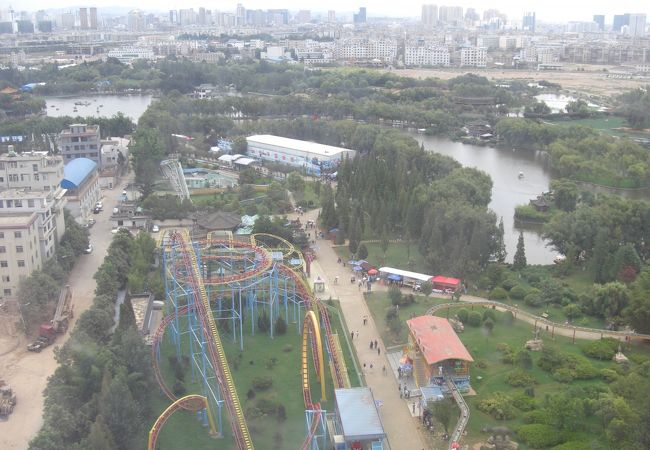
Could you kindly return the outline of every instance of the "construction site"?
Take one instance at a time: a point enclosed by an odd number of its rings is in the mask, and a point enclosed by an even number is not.
[[[359,411],[359,404],[346,404],[345,399],[357,396],[373,396],[367,388],[351,388],[350,378],[338,335],[332,324],[332,308],[314,296],[302,270],[310,266],[292,244],[278,237],[264,234],[253,234],[244,241],[233,239],[232,233],[209,233],[205,239],[193,240],[187,231],[180,229],[161,233],[159,239],[161,264],[165,283],[164,318],[152,337],[152,357],[156,378],[170,405],[155,422],[150,431],[148,448],[153,450],[166,421],[178,409],[194,411],[212,436],[233,441],[237,449],[253,449],[254,444],[225,351],[222,339],[236,344],[240,352],[245,352],[247,339],[262,335],[274,340],[278,318],[287,324],[286,334],[293,333],[300,342],[300,372],[304,413],[304,430],[300,439],[303,449],[322,449],[358,443],[364,448],[383,449],[385,436],[374,401],[370,402],[364,423],[366,430],[352,435],[345,418],[353,416],[352,411]],[[161,345],[171,345],[177,358],[189,360],[191,379],[201,390],[179,398],[168,385],[161,369]],[[333,387],[337,401],[334,410],[324,410],[323,403]],[[260,318],[267,322],[269,327],[261,327]],[[367,429],[368,422],[375,424],[374,429]],[[266,449],[268,443],[259,446]]]

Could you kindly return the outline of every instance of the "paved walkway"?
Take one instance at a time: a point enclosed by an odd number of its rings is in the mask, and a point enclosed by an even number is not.
[[[352,343],[365,378],[366,385],[372,389],[375,400],[381,402],[379,412],[388,441],[392,449],[403,449],[416,450],[428,447],[421,438],[419,430],[419,421],[413,418],[410,408],[411,404],[400,398],[398,382],[387,357],[386,349],[361,291],[356,283],[350,283],[351,272],[349,268],[337,263],[338,257],[332,248],[329,240],[317,239],[315,244],[317,259],[311,263],[310,285],[319,277],[325,282],[325,292],[315,293],[322,299],[332,298],[340,300],[343,314],[348,330],[355,333]],[[304,222],[317,219],[317,211],[311,211],[299,217]],[[370,349],[370,342],[377,340],[380,352],[379,356],[376,349]],[[310,229],[312,241],[315,231]],[[335,279],[338,275],[339,282],[335,285]],[[381,369],[386,366],[386,375]],[[367,324],[363,324],[365,316]],[[366,368],[362,368],[365,362]]]

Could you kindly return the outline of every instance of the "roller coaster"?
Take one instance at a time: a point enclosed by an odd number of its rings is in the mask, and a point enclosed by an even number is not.
[[[165,302],[166,315],[153,336],[152,355],[155,376],[162,391],[172,402],[155,423],[150,431],[149,450],[155,450],[158,435],[167,418],[180,409],[199,413],[214,436],[223,436],[221,412],[225,404],[229,418],[233,437],[238,450],[254,449],[220,338],[231,331],[233,340],[239,341],[242,351],[244,344],[244,315],[249,313],[252,335],[256,332],[254,318],[261,313],[270,315],[269,335],[273,336],[274,318],[282,316],[287,323],[296,323],[296,333],[302,333],[301,364],[303,398],[305,406],[306,436],[301,448],[315,450],[325,446],[327,440],[325,411],[312,399],[309,370],[309,351],[321,390],[321,399],[325,401],[325,356],[321,330],[325,331],[325,342],[332,379],[336,388],[350,387],[349,380],[337,335],[333,333],[326,304],[314,297],[302,271],[304,260],[290,242],[276,236],[265,234],[252,235],[249,244],[209,234],[205,240],[192,242],[186,229],[161,235],[160,243],[166,295]],[[178,399],[165,382],[159,367],[160,346],[167,330],[179,359],[188,346],[192,379],[201,382],[202,394]],[[221,336],[216,324],[220,322]]]

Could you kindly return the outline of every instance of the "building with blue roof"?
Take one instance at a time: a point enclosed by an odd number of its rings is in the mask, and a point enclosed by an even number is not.
[[[65,195],[67,202],[66,208],[77,218],[85,218],[90,214],[95,205],[101,198],[99,183],[99,179],[98,166],[96,162],[87,158],[75,158],[68,162],[64,167],[64,177],[61,183],[61,188],[68,190]]]

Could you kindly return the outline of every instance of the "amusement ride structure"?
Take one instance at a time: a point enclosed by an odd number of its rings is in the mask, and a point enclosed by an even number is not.
[[[231,234],[210,233],[204,241],[192,241],[186,229],[161,234],[159,242],[165,285],[165,317],[153,336],[152,353],[155,376],[163,392],[173,403],[162,413],[150,431],[148,449],[155,450],[159,431],[172,413],[180,409],[198,412],[214,436],[223,436],[222,411],[225,404],[234,440],[239,450],[254,448],[221,341],[228,334],[244,348],[244,316],[252,334],[256,333],[256,318],[264,313],[269,319],[269,336],[273,337],[275,320],[282,316],[287,324],[296,323],[296,333],[302,333],[301,364],[303,398],[305,406],[306,437],[301,448],[313,450],[326,447],[327,438],[326,413],[319,403],[312,399],[309,368],[310,350],[313,367],[321,387],[321,398],[325,400],[325,357],[327,353],[331,375],[335,388],[348,388],[350,384],[337,335],[332,330],[327,307],[314,296],[302,272],[304,261],[301,254],[287,240],[267,234],[253,234],[248,242],[235,241]],[[178,399],[165,383],[159,367],[160,346],[166,330],[173,343],[177,357],[189,356],[192,378],[201,385],[202,395],[191,395]]]

